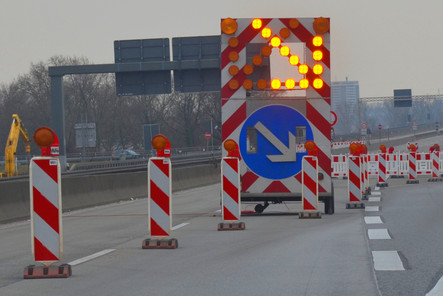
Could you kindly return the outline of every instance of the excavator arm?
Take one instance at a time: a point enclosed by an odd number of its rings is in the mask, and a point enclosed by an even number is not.
[[[5,169],[8,178],[12,176],[17,175],[16,162],[16,153],[19,137],[21,136],[26,146],[26,152],[30,154],[30,140],[26,130],[20,120],[18,114],[12,114],[12,122],[10,131],[6,145],[5,152]]]

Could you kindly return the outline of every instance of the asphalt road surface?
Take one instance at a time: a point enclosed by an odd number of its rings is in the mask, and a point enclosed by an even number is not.
[[[299,204],[272,205],[260,216],[243,216],[241,220],[247,225],[244,231],[216,231],[220,221],[220,184],[176,193],[173,198],[173,237],[178,239],[179,248],[172,250],[142,250],[141,243],[147,237],[147,199],[142,199],[67,213],[63,216],[64,238],[64,257],[61,263],[72,263],[73,276],[66,279],[47,279],[23,280],[24,266],[33,264],[29,221],[0,225],[0,295],[228,295],[423,295],[435,293],[443,270],[443,195],[443,183],[428,183],[422,178],[419,185],[406,185],[406,179],[391,180],[388,188],[374,190],[366,209],[344,209],[347,198],[347,180],[335,180],[336,210],[335,215],[323,215],[322,219],[300,219],[294,214],[300,210]],[[244,210],[253,210],[254,204],[244,205]]]

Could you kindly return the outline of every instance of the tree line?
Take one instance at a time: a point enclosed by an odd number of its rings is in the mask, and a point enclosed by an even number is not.
[[[65,75],[64,80],[65,112],[65,133],[67,153],[81,152],[75,142],[75,123],[96,123],[96,148],[88,148],[88,151],[105,152],[122,149],[144,150],[143,125],[148,124],[158,124],[161,133],[168,137],[172,147],[184,147],[207,146],[206,132],[210,132],[211,120],[213,127],[213,145],[221,145],[221,104],[220,93],[199,93],[150,95],[136,96],[117,96],[116,91],[114,74],[98,74],[90,75],[82,74],[80,75]],[[83,65],[90,64],[89,59],[82,57],[73,57],[55,56],[46,61],[31,64],[29,72],[18,77],[8,84],[0,84],[0,143],[6,143],[12,120],[12,114],[18,114],[25,126],[31,139],[35,130],[42,126],[51,126],[51,106],[49,66]],[[38,147],[32,143],[31,154],[39,154]],[[24,154],[24,145],[19,145],[17,154]]]

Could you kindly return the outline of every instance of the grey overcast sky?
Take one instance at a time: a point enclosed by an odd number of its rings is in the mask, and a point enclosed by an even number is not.
[[[151,0],[69,0],[0,0],[0,83],[10,83],[20,75],[28,72],[31,64],[46,60],[55,55],[87,57],[92,63],[113,63],[113,40],[212,35],[220,34],[220,19],[228,17],[240,18],[267,17],[315,17],[322,16],[331,18],[331,77],[333,81],[354,80],[359,81],[361,97],[393,96],[393,89],[411,88],[413,95],[437,94],[443,91],[443,0],[281,0],[277,1],[261,0],[184,0],[177,1]]]

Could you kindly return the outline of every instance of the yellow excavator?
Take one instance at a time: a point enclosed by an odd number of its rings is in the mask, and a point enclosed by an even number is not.
[[[12,122],[10,131],[5,150],[5,168],[7,177],[15,176],[18,175],[16,164],[16,153],[19,136],[21,136],[26,146],[26,152],[30,154],[30,140],[28,136],[27,132],[17,114],[12,114]]]

